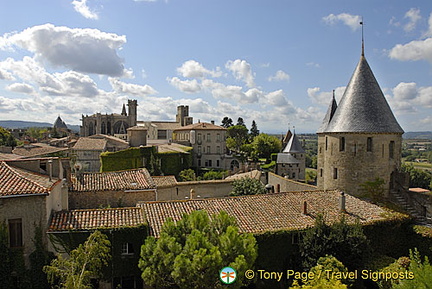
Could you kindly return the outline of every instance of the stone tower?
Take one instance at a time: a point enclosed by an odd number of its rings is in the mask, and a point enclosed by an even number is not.
[[[132,127],[137,125],[137,109],[138,103],[137,105],[137,100],[128,100],[128,110],[129,126]]]
[[[334,97],[331,102],[326,115],[321,126],[318,130],[318,163],[317,178],[318,188],[324,190],[338,189],[350,194],[357,195],[361,194],[361,185],[367,181],[374,181],[377,177],[383,179],[385,183],[385,192],[387,196],[391,188],[393,172],[399,171],[401,162],[401,151],[403,130],[396,120],[364,55],[363,48],[360,60],[338,105]]]

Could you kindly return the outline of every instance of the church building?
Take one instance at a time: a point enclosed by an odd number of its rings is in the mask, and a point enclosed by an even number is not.
[[[323,190],[338,189],[353,195],[362,195],[362,184],[369,181],[373,181],[379,178],[384,180],[384,189],[386,196],[392,188],[393,178],[400,169],[401,161],[402,136],[404,132],[394,116],[364,55],[363,45],[360,60],[338,105],[333,95],[331,102],[322,124],[318,131],[318,160],[317,177],[318,189]]]

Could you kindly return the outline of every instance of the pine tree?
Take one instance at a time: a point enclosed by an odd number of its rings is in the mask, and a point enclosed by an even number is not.
[[[258,136],[260,132],[259,131],[257,127],[257,125],[254,119],[252,122],[252,123],[250,131],[250,135],[252,139],[257,136]]]

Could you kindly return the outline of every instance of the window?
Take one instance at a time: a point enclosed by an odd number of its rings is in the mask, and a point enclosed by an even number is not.
[[[328,137],[326,137],[325,140],[325,150],[328,150]]]
[[[219,142],[221,141],[221,137],[219,133],[217,133],[216,137],[216,141]]]
[[[220,154],[220,146],[217,146],[216,148],[217,154]]]
[[[340,144],[339,150],[341,151],[345,151],[345,137],[341,137],[340,140],[339,146]]]
[[[210,154],[211,153],[210,146],[207,146],[207,154]]]
[[[338,178],[338,170],[339,169],[335,168],[333,170],[333,178],[336,179]]]
[[[367,140],[367,152],[372,152],[372,137],[368,137]]]
[[[167,130],[158,130],[157,133],[157,139],[167,139]]]
[[[218,160],[216,160],[216,166],[219,167],[220,165],[220,161]]]
[[[197,141],[201,141],[202,137],[201,138],[201,133],[198,133],[197,137]]]
[[[122,246],[121,251],[121,255],[133,255],[134,253],[134,251],[133,244],[129,243],[123,243]]]
[[[212,160],[209,160],[208,163],[209,167],[212,167]]]
[[[22,247],[23,245],[22,226],[22,219],[10,219],[9,222],[9,243],[11,248],[16,247]]]
[[[394,151],[395,143],[394,141],[390,141],[389,148],[389,158],[393,159],[394,157]]]
[[[320,169],[320,177],[323,177],[323,169]]]
[[[207,133],[207,142],[211,142],[211,138],[210,133]]]

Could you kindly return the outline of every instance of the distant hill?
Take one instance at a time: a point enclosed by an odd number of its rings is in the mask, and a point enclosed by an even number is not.
[[[52,127],[53,125],[52,123],[38,122],[25,121],[5,120],[7,121],[0,120],[0,127],[2,127],[10,129],[17,129],[35,127]],[[77,125],[71,125],[67,124],[68,128],[72,130],[72,131],[79,132],[81,126]]]
[[[403,134],[403,138],[406,139],[431,139],[432,141],[432,131],[425,131],[421,132],[407,132]]]

